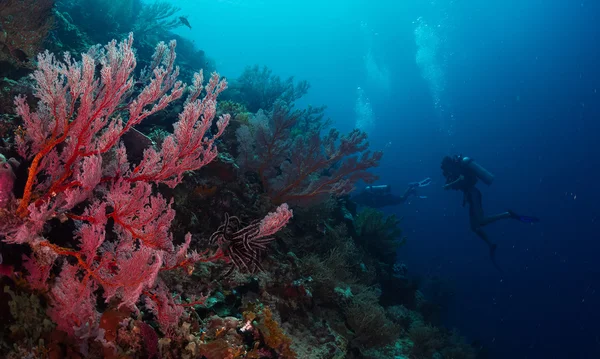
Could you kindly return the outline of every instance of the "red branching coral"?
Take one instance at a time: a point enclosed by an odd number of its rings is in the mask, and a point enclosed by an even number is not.
[[[96,309],[95,289],[102,288],[105,300],[135,310],[140,294],[145,293],[151,298],[166,298],[165,288],[154,288],[159,271],[183,267],[187,269],[196,262],[211,259],[195,252],[188,252],[191,235],[180,248],[174,248],[169,228],[174,215],[171,203],[153,190],[152,183],[164,183],[173,187],[180,182],[184,172],[201,168],[217,156],[216,143],[230,120],[228,114],[216,120],[217,130],[213,135],[209,132],[216,115],[216,98],[226,87],[226,82],[214,73],[206,87],[202,87],[202,73],[196,74],[193,87],[172,135],[165,140],[160,150],[147,149],[140,163],[135,166],[129,165],[125,147],[119,143],[121,136],[150,115],[158,112],[183,95],[186,86],[177,79],[178,69],[173,66],[175,42],[168,49],[163,42],[157,47],[156,66],[146,85],[136,97],[132,99],[133,73],[136,63],[131,35],[120,43],[112,41],[101,52],[94,48],[77,63],[68,53],[61,62],[48,52],[38,55],[38,69],[33,73],[38,108],[32,112],[23,96],[16,99],[17,111],[24,121],[24,134],[17,139],[20,155],[31,159],[25,191],[12,215],[15,224],[10,228],[3,228],[6,242],[30,245],[34,254],[25,261],[32,287],[46,288],[49,271],[58,257],[71,257],[73,261],[65,261],[56,282],[50,286],[51,307],[48,312],[60,329],[80,339],[97,335],[99,316]],[[77,226],[74,237],[79,243],[79,249],[62,247],[44,238],[44,224],[52,218],[74,220]],[[110,221],[115,235],[109,235],[105,232]],[[207,95],[198,98],[203,89]],[[157,311],[161,320],[164,311]]]
[[[157,358],[159,350],[158,345],[159,338],[156,332],[149,324],[140,321],[139,325],[141,333],[144,343],[146,351],[148,354],[149,359]]]
[[[57,328],[71,335],[77,334],[78,338],[85,338],[93,336],[93,332],[97,326],[100,316],[96,309],[96,298],[93,292],[96,288],[96,283],[89,280],[81,280],[77,277],[78,267],[68,264],[64,264],[62,268],[61,273],[51,291],[51,296],[53,305],[48,311],[49,315],[57,325]]]
[[[25,123],[17,142],[20,155],[31,160],[23,197],[17,202],[9,197],[3,215],[7,220],[0,230],[7,243],[30,245],[32,256],[24,258],[31,288],[49,291],[50,305],[48,313],[62,331],[77,339],[97,338],[102,341],[96,298],[100,288],[106,302],[120,310],[138,311],[137,305],[141,296],[167,336],[178,324],[187,307],[201,303],[204,298],[184,303],[158,279],[159,272],[181,268],[191,275],[195,263],[229,259],[221,249],[212,254],[189,251],[191,235],[186,235],[184,243],[176,248],[169,228],[175,215],[171,202],[156,192],[156,185],[161,183],[173,187],[180,183],[184,172],[200,169],[217,157],[216,143],[230,120],[229,114],[216,119],[216,99],[228,84],[215,73],[204,87],[202,72],[196,74],[173,134],[164,140],[160,149],[147,148],[138,164],[130,164],[121,137],[147,117],[162,110],[185,93],[186,85],[177,80],[178,68],[174,66],[175,43],[157,45],[150,76],[146,71],[137,83],[145,84],[137,96],[133,96],[135,59],[132,34],[120,44],[113,40],[102,50],[93,47],[78,63],[67,53],[61,62],[48,52],[38,55],[38,67],[32,76],[35,82],[34,94],[38,100],[37,110],[32,111],[23,96],[15,98],[18,113]],[[78,248],[59,245],[44,237],[47,222],[54,218],[75,223],[74,242]],[[256,238],[265,240],[286,225],[292,214],[285,204],[256,224]],[[60,273],[53,283],[48,276],[57,259],[62,262]],[[210,132],[215,121],[216,129]]]
[[[344,195],[351,191],[357,181],[373,182],[377,177],[366,170],[378,166],[383,152],[371,153],[368,149],[367,135],[357,129],[342,137],[337,130],[331,129],[327,135],[322,137],[319,130],[324,126],[313,126],[315,130],[293,131],[301,117],[315,115],[307,112],[293,111],[281,103],[277,103],[272,112],[266,113],[261,110],[251,121],[249,126],[244,125],[238,129],[237,136],[240,147],[239,161],[241,166],[257,172],[265,189],[276,203],[290,202],[303,203],[317,202],[330,195]],[[319,118],[314,119],[303,119],[303,122],[320,122]]]

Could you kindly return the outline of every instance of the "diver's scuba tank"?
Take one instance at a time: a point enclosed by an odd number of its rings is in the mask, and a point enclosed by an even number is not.
[[[462,165],[471,170],[475,173],[478,179],[479,179],[487,185],[491,185],[494,179],[494,175],[476,162],[472,158],[466,157],[462,157]]]
[[[365,189],[366,192],[373,194],[378,194],[378,195],[391,193],[391,186],[389,185],[379,185],[375,186],[367,186]]]

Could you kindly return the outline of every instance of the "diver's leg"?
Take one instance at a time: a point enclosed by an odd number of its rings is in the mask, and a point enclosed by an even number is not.
[[[504,219],[514,219],[524,223],[535,223],[540,221],[539,218],[532,216],[525,216],[516,214],[514,211],[509,210],[509,211],[498,214],[493,216],[483,217],[481,220],[481,226],[484,226],[499,220]]]
[[[510,212],[505,212],[491,216],[485,216],[484,213],[482,203],[482,194],[477,188],[473,187],[469,193],[470,197],[470,204],[473,211],[477,218],[478,224],[482,227],[502,219],[514,218]]]
[[[473,187],[467,195],[467,200],[469,203],[469,214],[470,224],[471,230],[475,233],[490,247],[490,251],[492,252],[496,249],[496,244],[492,243],[489,239],[487,235],[481,227],[485,225],[486,218],[483,211],[482,204],[482,197],[480,192],[477,188]]]
[[[480,227],[476,227],[472,221],[471,223],[471,230],[488,245],[490,253],[490,256],[495,266],[497,266],[495,262],[495,253],[497,246],[498,245],[490,241],[487,235],[484,230]]]
[[[480,219],[478,215],[472,210],[473,206],[469,211],[469,221],[471,226],[471,230],[489,246],[493,244],[489,239],[487,235],[483,229],[480,224]]]
[[[506,219],[513,218],[511,214],[508,212],[504,212],[491,216],[484,216],[481,220],[480,224],[482,225],[480,226],[485,226],[492,223],[502,219]]]
[[[497,244],[494,243],[489,240],[486,233],[485,233],[481,227],[477,228],[472,228],[472,229],[479,237],[485,241],[489,248],[489,252],[490,258],[494,266],[495,267],[501,272],[503,271],[502,270],[499,266],[496,261],[495,253],[497,248]]]
[[[467,196],[470,206],[470,212],[469,210],[470,218],[471,230],[488,245],[490,257],[493,264],[498,270],[502,271],[496,262],[495,253],[498,245],[490,241],[482,226],[491,223],[488,218],[493,218],[497,216],[489,217],[485,217],[482,206],[482,197],[480,192],[477,188],[473,187]],[[497,218],[493,221],[500,219],[501,218]]]
[[[471,224],[471,228],[474,232],[476,227],[478,228],[484,225],[485,218],[483,209],[482,204],[482,196],[480,191],[475,187],[471,187],[466,195],[466,199],[469,204],[469,215]]]
[[[480,227],[476,227],[478,228],[472,228],[472,231],[480,238],[489,246],[493,245],[493,244],[489,239],[487,235],[484,230]]]

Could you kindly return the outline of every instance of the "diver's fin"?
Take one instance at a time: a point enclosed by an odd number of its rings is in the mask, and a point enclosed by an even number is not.
[[[524,223],[535,223],[540,222],[540,219],[536,217],[532,216],[527,216],[519,215],[513,211],[512,210],[508,210],[509,213],[512,219],[515,219],[520,221]]]
[[[428,177],[418,182],[411,182],[408,184],[409,188],[417,188],[426,187],[430,185],[431,183],[431,179],[432,178]]]
[[[428,177],[423,180],[419,182],[419,187],[425,187],[430,185],[431,183],[431,179],[432,178]]]

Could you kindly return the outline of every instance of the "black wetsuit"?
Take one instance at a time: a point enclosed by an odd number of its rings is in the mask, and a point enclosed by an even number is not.
[[[468,168],[458,164],[453,175],[447,177],[447,185],[455,182],[462,175],[463,179],[451,185],[451,189],[463,191],[463,206],[469,204],[469,217],[471,230],[475,233],[489,245],[492,258],[496,245],[490,241],[487,235],[484,231],[482,227],[501,219],[512,218],[510,211],[491,216],[485,216],[482,203],[482,195],[480,191],[476,186],[478,180],[476,174]]]
[[[442,167],[443,174],[446,179],[446,189],[459,190],[463,192],[463,206],[469,204],[469,217],[471,230],[475,233],[488,244],[492,261],[496,268],[500,269],[496,263],[494,255],[495,254],[496,244],[492,243],[483,229],[487,225],[502,219],[515,219],[525,223],[530,223],[539,222],[538,218],[530,216],[521,216],[512,211],[503,212],[492,216],[485,216],[482,203],[482,194],[476,186],[478,180],[477,175],[473,169],[469,166],[464,164],[462,156],[457,156],[451,157],[447,156],[442,161]]]

